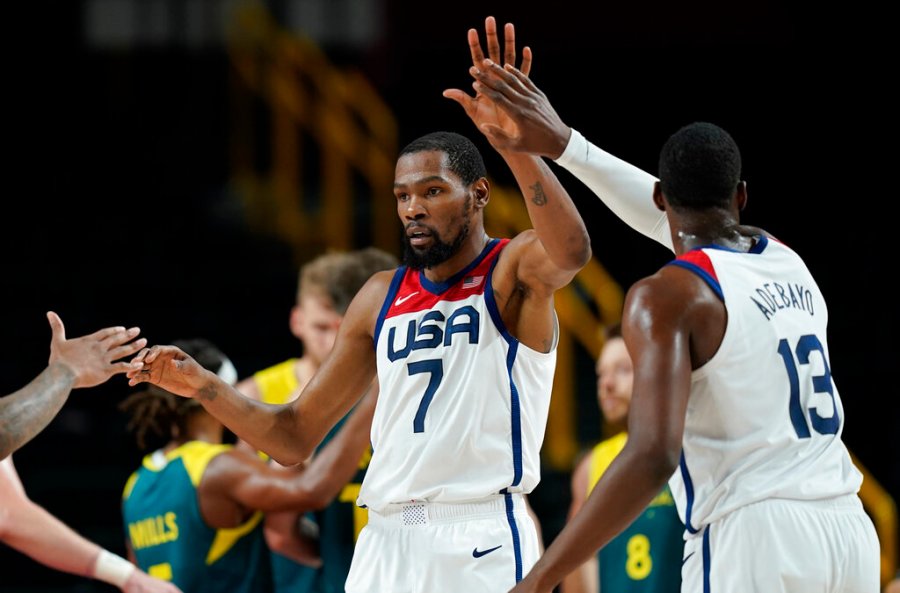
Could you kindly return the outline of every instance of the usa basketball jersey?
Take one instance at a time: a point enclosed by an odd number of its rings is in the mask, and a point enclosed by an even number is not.
[[[493,239],[470,265],[443,283],[432,282],[421,272],[401,266],[396,272],[377,320],[374,337],[380,390],[371,432],[373,455],[360,491],[359,504],[380,512],[389,503],[473,501],[504,492],[529,492],[539,483],[539,453],[546,427],[556,356],[556,337],[550,353],[539,353],[518,342],[504,326],[494,296],[491,275],[508,240]]]
[[[680,466],[669,483],[687,530],[693,534],[737,508],[765,499],[819,500],[857,492],[862,478],[841,439],[844,415],[841,400],[831,375],[826,337],[828,311],[820,290],[800,257],[785,245],[762,236],[748,253],[710,245],[681,255],[668,265],[679,265],[698,274],[717,294],[727,309],[727,323],[722,342],[715,355],[692,374]]]

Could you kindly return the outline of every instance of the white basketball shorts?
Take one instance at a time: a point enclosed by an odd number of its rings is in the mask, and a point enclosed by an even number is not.
[[[465,503],[431,503],[390,505],[380,513],[370,510],[368,523],[360,533],[346,584],[346,593],[495,593],[511,589],[530,569],[539,557],[539,543],[535,526],[526,509],[522,494],[501,494],[481,501]]]
[[[879,593],[879,544],[876,531],[856,494],[831,499],[807,501],[776,499],[747,505],[704,527],[700,533],[685,542],[681,589],[683,593]]]

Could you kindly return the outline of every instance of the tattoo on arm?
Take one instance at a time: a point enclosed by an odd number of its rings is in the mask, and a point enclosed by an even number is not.
[[[66,401],[71,391],[75,376],[69,368],[53,365],[46,369],[27,385],[13,394],[0,398],[0,459],[14,452],[43,430],[53,419]]]
[[[535,192],[531,200],[535,205],[540,206],[544,206],[547,202],[547,197],[544,191],[540,182],[536,182],[536,183],[528,187]]]

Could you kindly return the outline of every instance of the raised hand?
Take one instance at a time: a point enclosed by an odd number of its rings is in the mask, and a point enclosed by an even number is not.
[[[508,63],[501,67],[496,61],[484,60],[480,68],[474,67],[469,70],[476,80],[473,85],[480,96],[484,96],[504,114],[504,126],[487,123],[479,127],[494,147],[500,150],[531,153],[557,159],[565,149],[572,129],[563,122],[545,95],[530,79],[527,71],[517,69]]]
[[[130,387],[146,382],[154,384],[165,390],[177,395],[190,398],[197,397],[206,385],[210,384],[212,372],[208,371],[187,354],[177,347],[173,346],[161,346],[157,345],[142,351],[131,361],[140,365],[136,368],[128,371],[127,375]]]
[[[502,138],[507,135],[518,135],[516,123],[487,96],[477,91],[474,97],[458,89],[448,89],[443,92],[444,96],[459,103],[476,126],[486,135],[493,145],[492,135],[487,131],[500,130],[500,134],[495,136]],[[490,16],[485,19],[486,44],[489,58],[492,63],[503,63],[514,67],[516,59],[515,29],[513,23],[507,23],[504,28],[503,54],[501,59],[501,48],[495,18]],[[468,30],[468,42],[473,64],[469,72],[474,75],[473,71],[484,67],[485,57],[477,30],[473,29]],[[531,69],[532,55],[530,48],[524,47],[521,70],[527,76]],[[497,149],[502,148],[494,144]]]
[[[118,360],[133,355],[146,345],[146,338],[135,339],[140,332],[139,328],[109,327],[79,338],[66,339],[65,328],[61,319],[56,313],[51,311],[47,315],[52,334],[51,339],[49,364],[60,363],[70,368],[75,376],[73,388],[96,386],[106,381],[114,375],[140,369],[142,365]]]

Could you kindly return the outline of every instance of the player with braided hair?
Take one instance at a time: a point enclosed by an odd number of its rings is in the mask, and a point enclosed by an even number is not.
[[[136,564],[152,575],[172,581],[185,591],[247,593],[267,591],[271,585],[268,555],[262,532],[263,512],[316,508],[322,504],[321,491],[337,493],[356,470],[356,465],[367,445],[371,413],[353,414],[333,444],[315,460],[324,469],[310,474],[273,467],[248,450],[222,443],[224,428],[202,408],[153,385],[125,399],[120,407],[131,415],[129,425],[142,449],[147,446],[152,436],[167,439],[166,444],[145,457],[141,467],[131,475],[124,488],[122,509],[129,551]],[[223,380],[233,385],[238,375],[228,358],[208,340],[179,340],[180,347]],[[374,404],[374,396],[365,397],[361,409]]]

